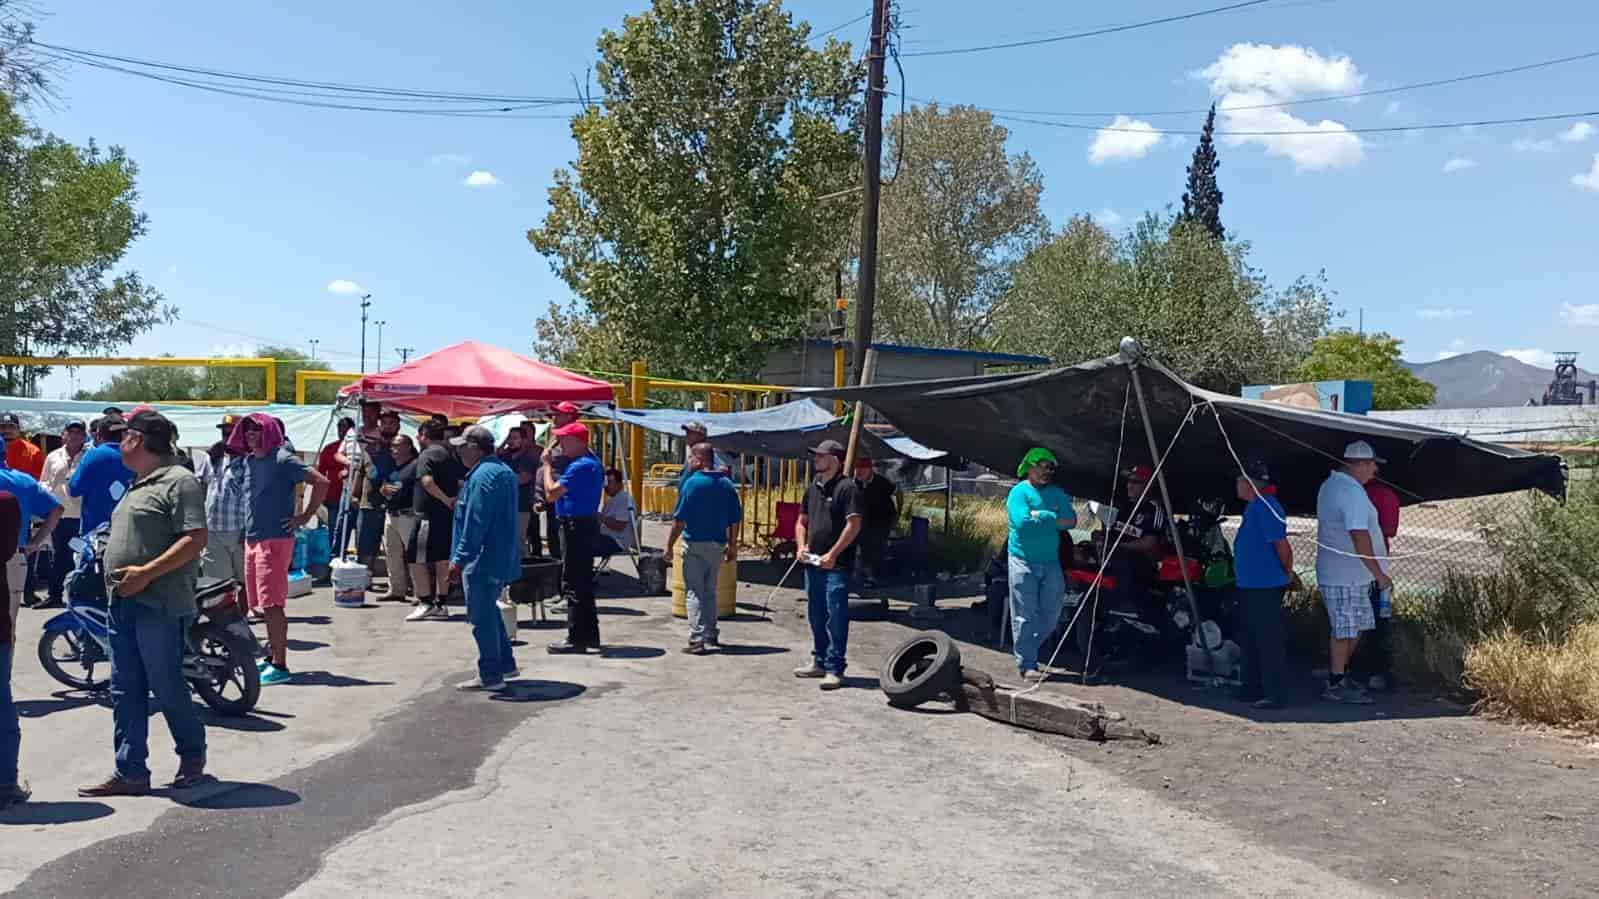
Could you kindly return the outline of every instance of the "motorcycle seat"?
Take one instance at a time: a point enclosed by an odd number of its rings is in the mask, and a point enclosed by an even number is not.
[[[199,578],[196,583],[196,599],[201,601],[222,595],[236,588],[237,582],[231,578]]]
[[[1067,582],[1085,589],[1092,586],[1097,570],[1090,570],[1075,568],[1070,568],[1066,570]],[[1116,588],[1116,577],[1109,575],[1100,577],[1101,589],[1112,590]]]

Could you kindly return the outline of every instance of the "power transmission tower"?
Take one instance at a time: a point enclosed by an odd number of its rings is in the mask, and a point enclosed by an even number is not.
[[[402,364],[408,363],[409,356],[415,349],[411,347],[397,347],[396,352],[401,356]]]
[[[854,366],[857,380],[864,374],[866,354],[871,342],[876,288],[879,212],[881,186],[883,97],[886,90],[885,73],[891,0],[873,0],[865,120],[864,205],[862,223]]]

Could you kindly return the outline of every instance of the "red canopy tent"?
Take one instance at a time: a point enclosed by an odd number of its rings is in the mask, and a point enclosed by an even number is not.
[[[612,384],[582,376],[522,356],[507,350],[474,341],[465,341],[428,354],[400,366],[366,376],[340,389],[340,398],[356,396],[408,411],[427,414],[440,413],[454,419],[484,416],[540,408],[564,401],[579,403],[607,403],[613,400]]]

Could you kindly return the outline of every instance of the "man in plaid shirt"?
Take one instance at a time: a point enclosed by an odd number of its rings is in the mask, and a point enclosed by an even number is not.
[[[227,448],[229,432],[236,423],[234,415],[228,415],[218,426],[222,434],[220,459],[212,460],[206,480],[206,517],[209,536],[201,558],[203,576],[209,578],[230,578],[245,583],[244,548],[244,534],[248,501],[248,470],[244,455]]]

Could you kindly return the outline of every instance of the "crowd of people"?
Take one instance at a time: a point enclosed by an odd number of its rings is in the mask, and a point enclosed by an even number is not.
[[[1340,463],[1323,482],[1317,497],[1316,583],[1330,623],[1328,684],[1320,696],[1328,702],[1363,704],[1373,702],[1369,691],[1388,687],[1392,609],[1391,551],[1399,525],[1400,500],[1394,488],[1377,477],[1382,460],[1367,441],[1355,441],[1346,446]],[[1279,708],[1288,701],[1283,600],[1297,577],[1285,510],[1277,497],[1272,474],[1264,459],[1245,460],[1235,480],[1236,498],[1245,506],[1232,546],[1235,608],[1241,654],[1239,698],[1262,710]],[[1018,482],[1008,494],[1008,599],[1015,659],[1019,675],[1030,682],[1040,680],[1039,648],[1060,622],[1065,590],[1062,547],[1078,523],[1071,497],[1053,483],[1058,460],[1050,450],[1038,446],[1025,454],[1017,469]],[[1101,531],[1105,573],[1119,582],[1116,591],[1135,594],[1149,590],[1165,546],[1166,515],[1154,501],[1142,501],[1155,472],[1140,464],[1125,473],[1127,497],[1134,507],[1127,519]]]

